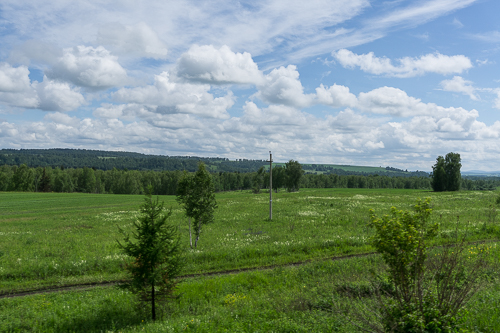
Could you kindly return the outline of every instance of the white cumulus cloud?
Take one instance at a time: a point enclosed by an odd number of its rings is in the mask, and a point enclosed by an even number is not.
[[[387,86],[375,89],[366,93],[360,93],[358,97],[358,107],[362,110],[374,113],[382,114],[405,117],[412,116],[419,114],[425,111],[424,104],[418,99],[407,95],[407,93],[400,89]]]
[[[462,93],[469,96],[473,100],[479,100],[479,96],[475,93],[477,89],[473,87],[471,81],[466,80],[459,76],[455,76],[450,80],[443,80],[440,84],[444,91],[457,92]]]
[[[35,82],[33,85],[38,95],[40,102],[37,108],[46,111],[71,111],[76,109],[84,103],[85,99],[81,93],[80,93],[78,88],[74,89],[67,83],[50,80],[45,76],[42,83]]]
[[[344,67],[349,68],[357,67],[366,72],[378,75],[384,75],[403,78],[412,77],[429,73],[434,73],[446,75],[456,73],[461,73],[466,70],[473,67],[472,63],[469,58],[463,55],[459,55],[449,56],[438,53],[424,55],[418,58],[405,57],[397,60],[399,64],[396,67],[391,59],[384,57],[376,57],[373,52],[365,54],[356,54],[351,51],[344,49],[332,52],[332,56]]]
[[[106,89],[111,87],[123,85],[127,80],[127,75],[125,69],[117,62],[117,57],[110,54],[110,52],[101,46],[95,48],[93,47],[77,46],[77,47],[65,49],[63,55],[54,66],[47,74],[52,79],[57,79],[70,82],[78,86],[94,89]]]
[[[259,92],[255,95],[266,103],[275,104],[281,104],[300,108],[310,106],[312,103],[315,96],[312,94],[304,94],[304,89],[300,80],[299,79],[299,73],[294,65],[290,65],[286,67],[282,66],[274,69],[268,74],[265,77],[264,83],[258,86]]]
[[[335,84],[329,87],[325,87],[322,83],[316,90],[316,101],[317,103],[334,107],[346,107],[344,106],[352,107],[356,105],[357,99],[355,95],[350,92],[348,87],[340,85]]]
[[[112,95],[119,102],[140,104],[145,105],[156,110],[156,112],[166,114],[173,114],[177,113],[192,114],[210,118],[229,118],[227,111],[234,103],[234,99],[232,93],[228,92],[225,96],[215,97],[209,92],[210,86],[206,84],[195,84],[172,81],[168,72],[163,72],[155,77],[155,84],[142,87],[132,88],[122,88]]]
[[[205,83],[220,84],[260,84],[263,80],[263,75],[249,53],[238,53],[232,52],[230,48],[225,45],[217,49],[211,45],[202,45],[204,46],[193,45],[186,53],[182,54],[177,64],[177,75],[186,79]]]
[[[31,83],[29,77],[29,69],[25,66],[13,67],[6,63],[0,63],[0,101],[10,106],[19,107],[34,108],[38,106],[39,102],[38,96],[31,86]]]
[[[29,69],[25,66],[13,67],[3,62],[0,66],[0,101],[8,105],[15,107],[22,107],[47,111],[70,111],[76,109],[86,101],[78,88],[72,88],[69,83],[55,81],[48,79],[45,75],[42,82],[31,82],[29,76]]]

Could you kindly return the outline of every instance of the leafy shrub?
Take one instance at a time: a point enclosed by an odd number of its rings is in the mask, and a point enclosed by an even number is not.
[[[419,199],[411,212],[391,208],[391,215],[386,215],[379,219],[371,209],[369,226],[375,230],[375,234],[371,237],[371,243],[382,256],[387,266],[387,279],[381,278],[372,281],[376,302],[371,303],[375,308],[359,310],[355,315],[357,322],[352,322],[364,331],[410,333],[431,332],[466,332],[463,326],[467,315],[465,305],[481,285],[481,277],[485,267],[485,257],[488,248],[481,245],[467,246],[464,235],[459,239],[459,232],[454,233],[454,238],[441,249],[429,249],[429,243],[438,233],[439,225],[430,221],[432,211],[429,198],[423,202]],[[352,293],[357,299],[362,296]]]

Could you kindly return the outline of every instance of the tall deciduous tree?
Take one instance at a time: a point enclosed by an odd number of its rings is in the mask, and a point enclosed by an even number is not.
[[[431,184],[434,191],[438,192],[445,191],[446,189],[446,182],[445,161],[443,157],[444,156],[438,156],[436,163],[433,167],[432,177],[432,181]]]
[[[259,193],[261,189],[264,185],[264,179],[265,169],[264,167],[260,167],[256,174],[254,175],[253,180],[252,189],[255,194]]]
[[[459,191],[461,184],[461,175],[460,171],[461,167],[461,161],[460,154],[451,152],[444,157],[439,155],[433,168],[431,185],[434,191],[438,192],[443,191]]]
[[[445,157],[445,169],[447,182],[446,185],[446,191],[456,191],[460,190],[461,182],[461,175],[460,171],[461,167],[461,159],[460,154],[449,152]]]
[[[293,159],[291,160],[285,164],[285,168],[286,182],[287,191],[291,192],[299,190],[299,186],[300,180],[304,172],[301,165],[298,161],[294,161]]]
[[[186,215],[191,218],[193,218],[193,227],[195,235],[195,240],[194,247],[196,248],[203,225],[210,223],[214,221],[214,212],[217,207],[217,203],[215,197],[215,190],[211,175],[206,169],[204,163],[200,162],[198,166],[198,169],[193,176],[186,175],[179,181],[177,189],[177,201],[182,204],[186,211]],[[191,222],[190,224],[190,231],[191,229]]]
[[[172,211],[165,212],[163,203],[152,199],[152,187],[150,187],[144,203],[140,209],[141,216],[133,224],[135,230],[129,235],[124,230],[119,229],[124,236],[123,244],[118,242],[124,253],[133,258],[133,262],[126,266],[133,279],[122,286],[139,295],[140,299],[151,303],[152,319],[156,321],[156,303],[167,299],[172,296],[176,283],[176,279],[182,266],[181,252],[178,233],[176,227],[167,223]]]
[[[14,191],[34,191],[34,182],[35,178],[34,173],[34,169],[29,168],[27,165],[23,164],[17,168],[12,177],[10,187],[9,185],[9,190]]]
[[[183,176],[179,180],[177,186],[177,194],[176,199],[181,206],[185,209],[186,214],[188,218],[190,247],[193,248],[191,227],[192,227],[191,219],[193,218],[193,209],[192,207],[194,203],[192,199],[193,180],[193,176],[186,171],[185,170]]]
[[[96,180],[94,170],[90,168],[86,167],[84,167],[78,177],[78,187],[81,192],[90,193],[94,193],[95,191]]]
[[[273,180],[272,185],[277,194],[280,187],[281,188],[286,185],[285,184],[285,169],[281,166],[277,166],[273,168],[273,172],[272,177],[273,175]]]

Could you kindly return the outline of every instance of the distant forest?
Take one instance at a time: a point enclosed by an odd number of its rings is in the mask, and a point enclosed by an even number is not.
[[[0,152],[0,165],[20,165],[24,164],[30,167],[41,167],[80,168],[87,167],[96,170],[111,170],[114,168],[121,170],[156,171],[168,171],[185,170],[189,172],[196,171],[199,161],[204,162],[212,172],[248,172],[257,171],[260,167],[269,164],[262,160],[254,160],[240,159],[236,161],[231,161],[226,158],[211,158],[184,156],[171,156],[151,155],[129,152],[120,152],[77,149],[23,149],[19,150],[11,149],[2,149]]]
[[[111,170],[115,168],[119,170],[158,171],[182,171],[195,172],[200,161],[204,162],[211,172],[238,172],[242,173],[255,172],[262,166],[266,167],[270,164],[264,160],[254,160],[242,159],[230,160],[226,158],[213,158],[186,156],[171,156],[151,155],[129,152],[120,152],[78,149],[57,149],[0,149],[0,165],[19,166],[23,164],[34,168],[39,167],[80,168],[87,167],[96,170]],[[384,171],[372,172],[364,172],[345,170],[336,166],[320,164],[304,165],[306,173],[346,175],[374,175],[396,177],[428,177],[429,173],[421,171],[411,172],[387,166]]]
[[[265,160],[243,160],[231,161],[225,158],[174,157],[147,155],[135,153],[64,149],[30,150],[18,150],[2,149],[0,153],[0,191],[71,192],[129,194],[142,194],[147,186],[153,185],[155,195],[176,195],[177,184],[184,172],[194,172],[197,168],[199,161],[203,161],[211,172],[216,191],[247,190],[258,191],[269,188],[269,173],[262,167],[269,166]],[[379,175],[332,168],[327,168],[323,165],[314,165],[323,169],[318,173],[308,170],[300,179],[300,188],[389,188],[412,189],[431,189],[431,179],[427,173],[414,173],[392,168]],[[493,190],[500,186],[500,177],[461,178],[461,187],[465,190]],[[273,189],[279,184],[278,175],[283,174],[284,168],[278,165],[273,168]],[[283,179],[277,189],[285,188]]]

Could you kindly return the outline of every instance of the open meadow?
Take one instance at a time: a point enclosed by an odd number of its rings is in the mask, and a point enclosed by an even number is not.
[[[435,245],[447,243],[455,234],[467,233],[469,241],[488,240],[492,263],[499,262],[498,240],[500,231],[495,201],[498,193],[473,191],[438,193],[414,190],[326,189],[302,189],[297,193],[273,193],[273,220],[269,221],[269,193],[232,192],[218,193],[216,197],[219,207],[215,213],[215,222],[203,229],[197,249],[189,249],[187,218],[173,196],[159,197],[172,212],[171,223],[179,227],[185,252],[184,280],[179,286],[179,298],[171,302],[162,320],[155,323],[150,322],[146,313],[137,310],[132,294],[111,286],[0,299],[0,331],[97,332],[103,331],[130,332],[136,331],[165,332],[193,331],[202,332],[222,331],[235,332],[353,332],[351,323],[331,312],[333,300],[355,302],[336,290],[339,284],[358,287],[366,283],[368,268],[377,270],[384,265],[378,255],[334,260],[325,259],[374,252],[367,240],[373,232],[367,226],[369,209],[373,208],[378,216],[388,213],[391,206],[410,211],[417,198],[431,198],[433,220],[441,223]],[[122,239],[117,226],[129,231],[145,196],[139,195],[125,195],[1,192],[0,197],[0,295],[6,295],[24,291],[45,290],[49,288],[121,280],[126,277],[123,267],[127,259],[119,250],[116,240]],[[500,332],[500,291],[497,266],[493,264],[489,276],[489,283],[471,302],[469,326],[479,332]]]

